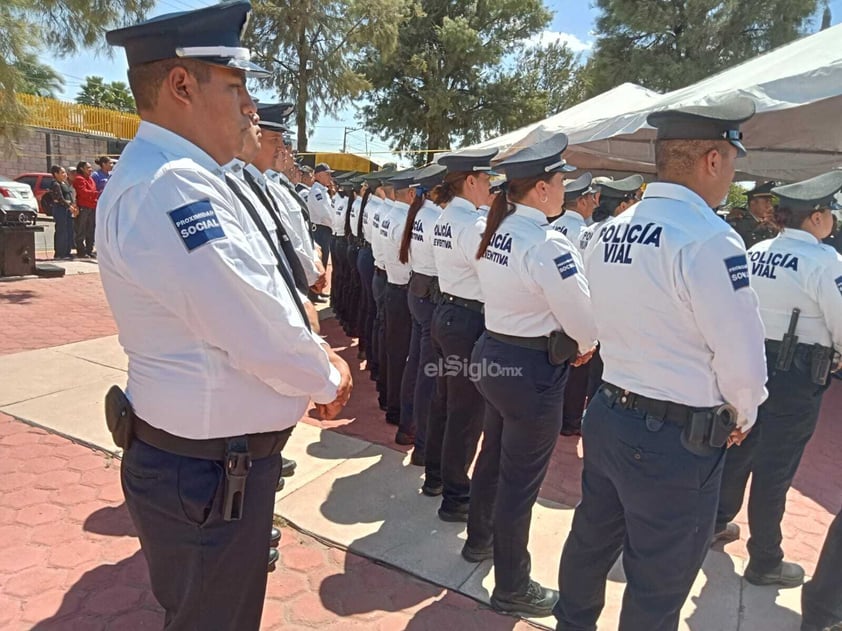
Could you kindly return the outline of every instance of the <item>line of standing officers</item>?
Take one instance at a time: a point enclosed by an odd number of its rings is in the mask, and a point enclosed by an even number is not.
[[[679,613],[712,541],[739,537],[731,520],[741,506],[748,473],[752,473],[748,580],[758,585],[801,585],[804,570],[782,559],[780,528],[786,493],[818,416],[819,405],[842,344],[842,264],[836,252],[821,243],[833,227],[829,201],[842,186],[840,171],[773,190],[782,202],[775,220],[781,235],[750,248],[713,210],[726,197],[738,157],[746,155],[739,126],[755,113],[751,100],[735,99],[716,106],[674,109],[649,116],[656,133],[657,178],[641,196],[642,178],[596,179],[587,174],[565,184],[567,140],[563,133],[496,159],[493,150],[447,153],[426,168],[349,176],[340,182],[347,195],[335,208],[348,258],[337,285],[337,312],[348,333],[358,337],[387,422],[396,426],[396,443],[414,445],[411,462],[425,467],[422,494],[441,497],[440,519],[467,522],[466,561],[494,560],[495,580],[491,603],[499,611],[532,616],[556,615],[559,630],[593,630],[604,604],[606,575],[622,551],[627,583],[619,629],[671,630],[678,627]],[[583,496],[562,554],[558,592],[532,581],[527,546],[532,509],[559,435],[584,434]],[[824,558],[816,579],[805,588],[805,630],[822,629],[842,617]],[[839,555],[838,522],[829,537],[825,556]],[[506,183],[492,191],[491,177],[504,173]],[[467,474],[483,438],[472,480]]]

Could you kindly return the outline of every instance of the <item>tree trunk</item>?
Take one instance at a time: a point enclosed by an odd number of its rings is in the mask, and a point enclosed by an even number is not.
[[[299,153],[307,152],[308,139],[307,120],[307,106],[309,94],[309,70],[308,65],[310,58],[310,51],[307,40],[307,35],[302,20],[298,35],[298,51],[299,61],[298,84],[295,115],[297,128],[297,149]]]

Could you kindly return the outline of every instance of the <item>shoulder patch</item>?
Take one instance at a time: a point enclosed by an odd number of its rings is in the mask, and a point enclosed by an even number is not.
[[[189,253],[200,246],[217,239],[224,238],[225,234],[218,220],[214,210],[209,200],[202,200],[185,205],[167,213]]]
[[[746,255],[737,255],[725,259],[724,262],[734,291],[749,286],[749,275]]]
[[[840,277],[835,278],[835,283],[837,287],[837,288],[842,294],[842,276],[838,276]]]
[[[321,201],[323,198],[322,194],[318,191],[314,193],[315,198],[317,201]]]
[[[571,253],[567,253],[553,259],[553,260],[560,274],[562,279],[565,279],[576,274],[578,271],[574,260]]]

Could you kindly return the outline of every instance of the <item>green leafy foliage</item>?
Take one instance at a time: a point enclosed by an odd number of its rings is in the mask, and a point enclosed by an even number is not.
[[[97,107],[131,113],[136,113],[136,108],[134,99],[127,84],[118,80],[107,84],[101,76],[88,76],[75,99],[76,103]]]

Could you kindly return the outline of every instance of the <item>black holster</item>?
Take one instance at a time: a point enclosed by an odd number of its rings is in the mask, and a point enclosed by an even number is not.
[[[737,414],[735,409],[728,404],[715,408],[700,410],[693,413],[683,428],[681,436],[682,445],[690,452],[700,456],[707,456],[724,447],[728,438],[737,425]]]
[[[553,331],[548,338],[548,359],[551,365],[558,366],[564,364],[577,356],[578,352],[578,343],[563,331]]]
[[[134,427],[135,415],[130,402],[121,388],[115,385],[110,388],[105,398],[105,413],[107,425],[115,444],[125,451],[129,448],[134,434]]]

